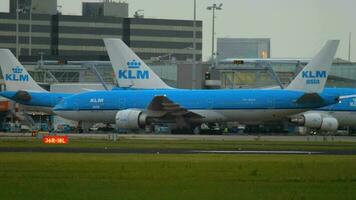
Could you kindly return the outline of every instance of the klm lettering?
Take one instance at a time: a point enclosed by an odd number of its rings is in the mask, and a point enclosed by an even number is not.
[[[28,75],[18,74],[5,74],[5,80],[8,81],[14,81],[27,82],[29,81],[29,77]]]
[[[149,71],[145,70],[119,70],[118,74],[118,78],[121,79],[149,79]]]
[[[302,73],[302,77],[305,78],[326,78],[327,76],[327,72],[325,71],[314,71],[316,72],[310,71],[303,71]]]
[[[305,81],[307,85],[319,85],[320,83],[320,79],[326,79],[327,75],[327,72],[325,71],[303,71],[302,74],[302,78],[306,79]]]
[[[90,103],[104,103],[104,99],[102,98],[91,98],[90,101]]]

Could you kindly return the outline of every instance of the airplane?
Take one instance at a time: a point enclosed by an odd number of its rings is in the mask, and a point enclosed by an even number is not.
[[[7,98],[20,104],[22,109],[29,111],[37,111],[46,113],[50,114],[54,114],[52,110],[54,106],[64,98],[68,96],[73,95],[73,93],[56,93],[47,91],[37,84],[25,68],[17,59],[10,50],[6,49],[0,49],[0,65],[6,87],[6,91],[0,92],[0,96]],[[117,90],[124,89],[124,87],[115,87],[112,89]],[[118,71],[119,69],[114,68],[114,71]],[[121,83],[119,79],[116,80]]]
[[[342,96],[346,98],[341,98],[339,103],[323,107],[308,111],[295,115],[289,117],[290,122],[310,129],[327,132],[333,132],[337,131],[341,127],[356,127],[356,100],[355,95],[349,95],[352,94],[356,94],[356,89],[352,88],[325,88],[324,93],[332,94]],[[347,98],[348,95],[351,98]]]
[[[56,104],[64,98],[73,94],[63,93],[55,93],[49,92],[36,83],[29,73],[11,52],[10,50],[6,49],[0,49],[0,65],[6,87],[6,91],[0,92],[0,96],[2,96],[6,98],[14,101],[20,104],[25,110],[34,111],[39,111],[50,114],[53,114],[52,109]]]
[[[289,121],[297,125],[307,127],[305,128],[316,130],[329,132],[333,132],[337,131],[339,127],[356,127],[356,98],[347,98],[341,100],[340,103],[320,108],[291,116],[289,116]],[[303,59],[299,60],[295,59],[256,59],[234,58],[230,59],[224,59],[218,62],[224,64],[269,64],[273,63],[284,64],[290,64],[307,63],[311,59]],[[325,88],[323,93],[338,95],[345,95],[356,94],[356,88]],[[280,89],[280,87],[271,87],[275,89]]]
[[[117,128],[124,129],[131,129],[144,128],[161,123],[175,123],[177,128],[186,128],[193,127],[198,128],[200,123],[237,121],[243,123],[252,123],[279,120],[291,115],[333,104],[338,103],[340,96],[332,94],[322,93],[339,41],[335,40],[329,40],[322,49],[298,75],[286,89],[280,90],[240,89],[201,90],[173,89],[158,79],[151,80],[150,77],[159,77],[149,70],[143,61],[120,39],[105,39],[105,43],[113,65],[127,65],[126,71],[121,73],[121,78],[132,87],[141,88],[153,84],[155,89],[107,91],[98,91],[76,94],[66,98],[54,107],[54,112],[58,115],[65,118],[78,121],[98,122],[115,123]],[[132,80],[137,81],[137,85],[133,84]],[[118,49],[122,49],[114,53]]]
[[[291,122],[310,128],[316,128],[325,131],[336,131],[339,126],[354,126],[356,121],[356,102],[356,98],[348,98],[346,99],[342,99],[339,104],[334,104],[330,106],[319,108],[315,110],[300,114],[289,116]],[[137,59],[128,55],[131,49],[114,37],[114,39],[106,38],[104,41],[109,56],[115,69],[118,70],[114,72],[118,77],[117,79],[121,86],[127,86],[131,88],[158,89],[176,89],[166,85],[160,78],[150,71],[150,68],[143,62],[141,68],[148,71],[147,74],[152,74],[150,78],[149,82],[144,79],[130,78],[126,76],[120,77],[120,73],[129,73],[130,71],[125,62],[128,58],[132,60]],[[221,62],[225,64],[238,63],[249,63],[251,64],[271,62],[282,64],[288,64],[307,63],[311,61],[311,59],[303,59],[299,60],[293,59],[282,59],[226,59]],[[325,88],[323,92],[341,96],[344,95],[356,94],[356,89],[352,88]],[[132,51],[130,55],[133,55]]]

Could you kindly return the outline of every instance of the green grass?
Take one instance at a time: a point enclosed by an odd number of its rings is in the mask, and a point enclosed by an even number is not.
[[[33,138],[28,139],[4,139],[0,140],[0,147],[61,147],[65,148],[69,147],[104,148],[133,149],[189,149],[212,150],[307,150],[311,151],[322,150],[356,150],[356,142],[317,142],[313,141],[297,142],[256,141],[229,141],[231,140],[223,141],[201,140],[150,140],[128,139],[120,139],[119,141],[115,142],[107,140],[81,139],[71,139],[68,145],[54,145],[42,144],[41,140]]]
[[[356,199],[356,156],[287,155],[222,155],[196,154],[192,155],[134,154],[93,154],[31,153],[0,153],[0,200],[9,199],[13,200],[20,199],[36,200],[43,199],[97,199],[101,200],[124,199],[130,200],[137,199],[209,199],[271,199],[275,200],[298,199],[322,200],[327,199]]]

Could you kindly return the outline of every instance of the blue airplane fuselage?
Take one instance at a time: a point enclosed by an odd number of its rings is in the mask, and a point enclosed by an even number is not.
[[[255,117],[260,121],[276,120],[289,115],[337,103],[337,99],[339,95],[324,93],[320,95],[323,100],[321,101],[298,103],[298,99],[302,97],[305,93],[304,92],[283,90],[250,90],[246,89],[232,90],[191,90],[181,89],[167,90],[164,89],[160,90],[124,90],[88,92],[74,95],[66,98],[54,107],[54,112],[59,115],[73,120],[94,121],[111,123],[115,119],[115,115],[118,111],[128,109],[136,109],[145,110],[155,96],[164,96],[184,108],[200,115],[204,117],[204,120],[211,121],[253,121]]]
[[[212,110],[219,114],[224,115],[224,112],[232,112],[228,115],[244,114],[240,112],[233,114],[233,110],[238,110],[246,112],[256,115],[261,114],[255,110],[263,111],[263,114],[273,110],[270,114],[276,118],[279,118],[287,113],[281,111],[286,110],[289,114],[294,114],[308,110],[338,112],[356,112],[356,98],[343,99],[340,103],[336,103],[334,99],[339,96],[356,94],[356,89],[350,88],[325,88],[321,96],[325,102],[320,102],[299,104],[295,101],[305,93],[296,91],[276,90],[201,90],[188,90],[184,89],[164,90],[144,90],[118,89],[110,91],[97,91],[81,93],[77,94],[28,92],[32,98],[28,101],[16,100],[16,92],[0,92],[1,95],[24,105],[37,108],[44,107],[51,110],[55,107],[56,113],[71,113],[68,119],[79,120],[83,116],[81,112],[88,116],[88,111],[90,116],[88,121],[109,122],[113,121],[117,111],[132,108],[144,110],[152,100],[154,96],[161,95],[165,95],[174,102],[189,110],[198,110],[197,112],[205,114],[203,111]],[[219,120],[219,116],[215,116],[214,119]],[[221,120],[225,117],[220,116]]]

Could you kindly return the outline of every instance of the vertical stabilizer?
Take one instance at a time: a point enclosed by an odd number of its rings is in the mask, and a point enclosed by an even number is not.
[[[0,64],[3,76],[7,91],[17,91],[22,90],[27,91],[44,92],[48,92],[36,83],[27,71],[16,58],[11,52],[10,50],[6,49],[0,49]]]
[[[289,85],[286,89],[291,90],[296,90],[303,91],[307,93],[321,93],[326,83],[329,73],[339,42],[339,40],[329,40],[325,45],[319,52],[318,54],[314,56],[312,60],[308,63]]]
[[[113,39],[103,39],[114,70],[115,76],[120,87],[126,87],[142,89],[173,89],[163,82],[138,56],[120,39]]]

